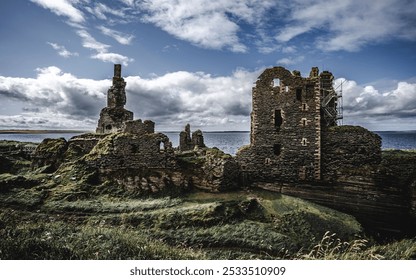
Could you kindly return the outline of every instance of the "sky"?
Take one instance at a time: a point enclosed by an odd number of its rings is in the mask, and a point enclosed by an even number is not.
[[[264,69],[279,65],[291,70],[298,70],[307,77],[312,66],[333,72],[336,88],[342,83],[344,124],[363,126],[373,131],[390,130],[416,130],[416,0],[222,0],[115,0],[111,1],[75,0],[1,0],[0,6],[0,129],[71,129],[94,130],[97,124],[100,110],[106,106],[106,96],[113,74],[113,63],[123,64],[122,75],[127,83],[127,109],[134,112],[135,119],[152,119],[158,131],[180,130],[189,122],[194,129],[209,131],[250,130],[251,94],[253,84]]]

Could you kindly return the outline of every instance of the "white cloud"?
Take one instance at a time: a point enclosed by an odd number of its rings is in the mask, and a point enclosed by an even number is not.
[[[77,23],[81,23],[85,21],[85,19],[83,13],[78,9],[74,7],[71,1],[65,0],[29,0],[31,1],[46,9],[50,10],[54,13],[59,16],[63,16],[68,17],[71,22]]]
[[[67,58],[71,56],[76,56],[80,55],[76,52],[72,52],[68,51],[65,47],[55,43],[47,42],[51,47],[57,51],[58,51],[58,55],[63,56],[61,57]]]
[[[93,36],[86,31],[84,30],[78,30],[77,33],[82,39],[82,43],[83,47],[94,50],[98,52],[107,52],[108,50],[111,46],[97,41],[96,40]]]
[[[247,46],[240,41],[239,34],[241,30],[239,24],[241,21],[251,24],[258,24],[264,12],[272,6],[272,1],[250,0],[243,0],[239,1],[231,0],[217,0],[209,1],[197,0],[193,1],[181,0],[149,0],[142,3],[141,8],[146,14],[143,18],[144,21],[152,23],[169,33],[181,39],[202,47],[212,49],[221,49],[225,48],[235,52],[247,52]]]
[[[249,116],[251,105],[251,86],[259,73],[242,70],[237,70],[230,76],[214,77],[208,74],[199,72],[195,73],[182,71],[170,73],[162,76],[145,79],[137,76],[126,77],[127,87],[127,108],[134,112],[136,118],[153,119],[159,127],[181,129],[188,122],[194,125],[204,127],[214,126],[232,129],[239,127],[244,130],[249,128]],[[0,100],[7,100],[23,102],[27,108],[24,112],[4,119],[0,126],[17,126],[16,120],[22,120],[20,127],[36,123],[42,127],[65,127],[55,123],[62,120],[63,124],[74,123],[70,126],[77,125],[93,129],[98,119],[100,109],[105,106],[106,92],[111,84],[111,80],[100,80],[80,79],[53,66],[46,68],[38,69],[38,74],[36,78],[26,78],[0,77]],[[86,121],[83,125],[82,120]]]
[[[339,85],[343,80],[344,82],[342,86],[343,96],[344,117],[348,123],[363,125],[375,130],[387,130],[385,129],[398,130],[407,122],[407,129],[411,128],[416,130],[416,83],[407,82],[405,81],[397,82],[395,88],[387,90],[379,89],[371,85],[364,86],[358,85],[355,81],[351,81],[343,79],[337,79],[334,84]]]
[[[91,55],[91,58],[100,60],[104,62],[120,63],[126,66],[130,63],[134,61],[134,59],[128,57],[120,54],[109,52],[108,50],[111,46],[97,41],[94,37],[84,30],[78,30],[77,33],[82,39],[82,43],[85,48],[91,49],[96,51],[97,53]]]
[[[319,48],[331,51],[341,50],[352,51],[358,50],[364,45],[395,38],[406,38],[412,40],[416,40],[416,32],[409,32],[409,30],[413,30],[416,7],[416,2],[412,1],[381,0],[375,1],[349,0],[337,0],[333,1],[319,0],[303,1],[297,0],[292,2],[287,14],[288,22],[277,34],[276,39],[281,42],[287,42],[291,40],[295,37],[313,31],[321,32],[316,41]]]
[[[276,62],[277,64],[286,65],[291,65],[299,63],[303,61],[304,60],[304,56],[298,56],[296,57],[288,57],[280,59]]]
[[[111,82],[107,80],[98,81],[89,79],[80,79],[68,73],[63,73],[59,68],[52,66],[45,68],[37,69],[38,74],[36,78],[24,78],[6,77],[0,76],[0,100],[6,100],[20,102],[24,102],[32,112],[24,112],[20,115],[11,116],[3,119],[3,126],[5,126],[4,121],[20,119],[22,121],[21,126],[30,125],[30,119],[42,126],[54,127],[58,120],[68,119],[66,123],[72,122],[82,124],[82,119],[87,124],[94,120],[104,102],[105,94]],[[43,126],[41,120],[44,120]]]
[[[239,69],[229,76],[213,76],[208,73],[179,71],[149,78],[142,78],[138,76],[125,77],[127,84],[127,109],[134,111],[135,118],[148,119],[155,121],[159,129],[182,129],[184,124],[188,123],[204,129],[212,127],[225,130],[250,129],[251,89],[261,71],[251,72]],[[111,84],[111,80],[102,80],[80,79],[53,66],[39,69],[37,78],[20,78],[0,76],[0,102],[7,104],[18,103],[23,107],[22,112],[9,116],[1,116],[0,127],[37,127],[83,128],[94,129],[101,109],[106,105],[106,93]],[[346,80],[343,84],[344,124],[362,125],[372,130],[399,129],[416,129],[416,83],[408,81],[397,82],[395,88],[386,90],[373,85],[362,86],[353,81]],[[334,82],[338,85],[344,79],[338,79]]]
[[[131,35],[128,35],[118,31],[102,26],[99,26],[98,29],[105,35],[110,37],[114,39],[121,44],[126,45],[130,45],[135,36]]]
[[[94,7],[86,7],[85,9],[92,14],[98,18],[102,20],[108,20],[108,16],[107,18],[106,14],[114,15],[112,16],[122,17],[126,16],[124,12],[121,10],[115,9],[114,7],[110,7],[102,3],[94,3]]]
[[[82,4],[77,0],[30,0],[46,9],[49,9],[56,14],[60,16],[66,16],[71,20],[67,23],[72,27],[75,28],[78,35],[81,38],[83,47],[89,49],[96,51],[96,53],[89,56],[93,59],[97,59],[104,62],[121,63],[126,66],[135,60],[119,53],[109,52],[110,45],[99,42],[86,30],[87,23],[83,13],[73,6],[76,4],[93,14],[98,18],[102,20],[107,20],[106,14],[109,14],[120,17],[124,17],[125,15],[123,11],[112,8],[102,3],[95,3],[93,8],[89,7],[90,1],[84,0]],[[125,45],[130,44],[134,37],[112,29],[104,27],[100,27],[101,32],[106,35],[111,37],[120,43]],[[70,53],[66,48],[55,43],[47,43],[50,45],[63,57],[75,56],[79,53]]]
[[[117,64],[123,64],[124,66],[128,66],[129,63],[134,61],[134,59],[116,53],[106,52],[104,53],[98,53],[91,56],[91,58],[100,60],[104,62],[111,62]]]

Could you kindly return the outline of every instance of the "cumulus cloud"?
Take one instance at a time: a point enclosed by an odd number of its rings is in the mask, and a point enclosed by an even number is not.
[[[134,112],[135,118],[148,119],[155,121],[159,129],[180,129],[187,123],[206,129],[212,128],[228,130],[249,129],[250,125],[251,97],[251,89],[261,71],[252,72],[237,68],[231,76],[214,76],[201,72],[178,71],[148,78],[133,76],[126,77],[127,104],[126,108]],[[111,84],[111,80],[80,79],[55,67],[39,68],[36,78],[0,77],[0,102],[11,104],[15,101],[24,105],[21,113],[10,116],[0,116],[0,127],[9,127],[87,128],[94,129],[101,109],[106,106],[106,93]],[[405,123],[409,127],[415,127],[416,119],[416,82],[402,81],[396,83],[394,88],[386,90],[372,85],[359,85],[353,81],[338,78],[335,82],[336,86],[343,82],[344,123],[362,125],[372,130],[400,129],[400,124]]]
[[[403,81],[397,82],[394,88],[389,90],[378,89],[371,85],[364,86],[358,85],[355,81],[351,81],[343,79],[338,79],[334,82],[338,87],[342,82],[344,117],[348,123],[359,124],[367,126],[371,129],[380,130],[387,130],[385,129],[397,130],[402,124],[407,123],[409,127],[415,127],[416,115],[416,83]]]
[[[83,23],[85,20],[84,14],[80,10],[73,6],[72,2],[67,0],[29,0],[31,1],[46,9],[50,10],[54,13],[59,16],[64,16],[68,18],[71,22],[78,23]]]
[[[225,77],[216,77],[200,72],[194,73],[182,71],[170,73],[159,77],[154,77],[151,79],[143,79],[139,77],[126,77],[130,106],[137,109],[137,115],[151,118],[159,125],[163,127],[173,126],[181,127],[188,122],[200,126],[214,126],[232,129],[232,124],[249,129],[248,118],[251,109],[251,89],[252,83],[258,75],[258,72],[250,72],[243,70],[237,70],[231,76]]]
[[[47,42],[52,48],[58,52],[58,55],[63,56],[61,57],[67,58],[72,56],[76,56],[80,55],[76,52],[72,52],[68,51],[65,47],[55,43]]]
[[[165,31],[180,39],[185,40],[202,47],[212,49],[221,49],[225,48],[235,52],[247,52],[248,48],[239,38],[240,26],[240,21],[250,24],[257,24],[266,10],[272,6],[272,1],[256,0],[243,0],[239,1],[231,0],[220,0],[206,1],[198,0],[194,1],[180,0],[148,0],[141,3],[141,9],[145,14],[143,20],[154,24]]]
[[[88,79],[80,79],[68,73],[64,73],[57,67],[52,66],[45,68],[37,69],[38,73],[36,78],[24,78],[6,77],[0,76],[0,100],[7,100],[23,102],[27,104],[26,108],[37,108],[33,111],[23,110],[22,115],[6,117],[2,117],[3,123],[8,120],[14,123],[20,119],[28,124],[31,116],[40,124],[38,120],[45,120],[49,127],[53,127],[58,119],[68,119],[65,123],[72,122],[80,124],[85,120],[87,124],[94,120],[99,112],[100,109],[104,104],[105,93],[111,82],[106,80],[99,81]]]
[[[188,122],[201,127],[217,126],[232,129],[234,124],[245,129],[249,129],[249,114],[251,106],[251,86],[259,73],[242,70],[237,70],[230,76],[215,77],[201,72],[196,73],[181,71],[145,79],[138,76],[126,77],[128,102],[126,107],[134,112],[136,118],[151,119],[161,127],[168,129],[178,129]],[[71,124],[71,127],[87,127],[93,129],[98,119],[100,109],[106,106],[106,92],[111,84],[111,80],[102,80],[80,79],[53,66],[40,69],[36,78],[28,78],[0,77],[0,100],[15,100],[27,104],[25,108],[21,114],[2,118],[1,126],[20,127],[31,122],[35,125],[45,127],[65,127],[55,123],[62,120],[62,124]],[[19,126],[18,120],[22,122]]]
[[[108,52],[101,52],[103,53],[98,53],[91,56],[91,58],[97,59],[106,62],[110,62],[118,64],[122,64],[126,67],[129,63],[134,61],[134,59],[128,57],[120,54]]]

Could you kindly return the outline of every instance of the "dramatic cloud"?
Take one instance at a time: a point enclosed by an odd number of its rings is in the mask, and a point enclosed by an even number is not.
[[[130,45],[132,40],[134,39],[134,36],[132,35],[128,35],[118,31],[102,26],[99,26],[98,29],[105,35],[110,37],[114,39],[119,43],[125,45]]]
[[[167,74],[163,76],[150,79],[143,79],[139,77],[127,77],[127,86],[130,97],[129,107],[136,109],[139,116],[145,116],[155,120],[157,124],[167,127],[174,125],[182,126],[188,122],[200,126],[220,126],[232,128],[234,123],[240,128],[249,129],[249,114],[251,110],[251,93],[252,81],[255,81],[259,73],[257,72],[249,72],[242,70],[238,70],[228,77],[214,77],[208,74],[198,72],[194,73],[181,71]]]
[[[180,39],[185,40],[202,47],[213,49],[228,49],[234,52],[248,52],[247,39],[254,40],[260,53],[270,53],[280,49],[279,45],[285,44],[292,41],[295,37],[306,34],[312,34],[314,46],[324,50],[335,51],[339,50],[354,51],[358,50],[364,45],[396,38],[416,40],[415,21],[416,2],[410,1],[381,0],[377,1],[343,0],[328,1],[324,0],[312,0],[308,1],[300,0],[289,1],[225,0],[202,1],[170,0],[145,0],[136,2],[145,15],[142,19],[155,25]],[[136,7],[135,3],[128,1],[132,8]]]
[[[179,129],[188,122],[201,127],[215,127],[249,129],[249,114],[251,106],[251,86],[259,73],[238,70],[228,77],[214,77],[206,73],[176,72],[170,73],[163,76],[146,79],[136,76],[126,77],[127,87],[128,108],[134,112],[136,118],[151,119],[155,121],[159,127],[166,129]],[[2,121],[0,126],[19,127],[30,124],[42,127],[61,127],[65,125],[56,125],[57,121],[63,120],[63,124],[71,123],[71,127],[78,126],[93,129],[98,118],[100,109],[106,105],[106,92],[111,84],[110,80],[97,81],[88,79],[80,79],[68,73],[64,73],[57,67],[39,68],[37,78],[26,78],[0,77],[0,100],[14,100],[26,104],[21,114],[7,117],[1,116]]]
[[[78,23],[82,23],[85,21],[84,14],[78,9],[74,7],[71,1],[65,0],[29,0],[37,4],[46,9],[50,10],[54,13],[59,16],[63,16],[68,17],[71,22]]]
[[[240,39],[238,34],[241,30],[239,25],[243,22],[250,24],[257,24],[266,10],[272,6],[272,1],[256,0],[244,0],[240,1],[230,0],[220,0],[206,1],[198,0],[194,1],[180,0],[148,0],[141,3],[140,7],[145,13],[143,20],[154,24],[170,34],[199,46],[212,49],[221,49],[225,48],[235,52],[245,52],[249,49]]]
[[[340,85],[342,81],[344,115],[347,123],[360,124],[376,130],[396,130],[402,125],[406,124],[410,127],[415,127],[414,124],[416,121],[416,83],[404,82],[397,82],[395,88],[391,90],[380,90],[371,85],[365,86],[357,85],[356,81],[350,81],[342,79],[337,79],[335,84]],[[342,88],[339,85],[338,89]]]
[[[295,0],[286,6],[288,22],[281,28],[276,37],[279,42],[287,42],[299,35],[314,31],[318,35],[316,39],[319,48],[331,51],[341,50],[352,51],[357,51],[364,45],[395,38],[404,38],[412,40],[416,40],[416,33],[414,29],[415,21],[416,2],[412,1],[379,0],[377,1],[343,0],[328,1],[324,0],[313,0],[309,1]],[[282,11],[284,3],[280,3]]]
[[[123,33],[112,27],[125,23],[136,23],[140,21],[154,25],[177,38],[203,48],[245,53],[254,45],[260,53],[284,52],[286,47],[291,54],[298,50],[291,47],[298,36],[308,36],[309,47],[327,51],[357,51],[366,45],[395,39],[416,40],[416,2],[409,0],[383,0],[373,1],[351,0],[308,0],[279,1],[265,0],[213,0],[209,1],[197,0],[125,0],[109,2],[102,1],[38,0],[30,0],[43,8],[51,10],[55,14],[69,18],[70,25],[83,31],[89,26],[102,26],[98,29],[105,35],[111,37],[121,44],[129,45],[134,37]]]
[[[46,68],[38,69],[38,74],[36,78],[22,78],[4,77],[0,76],[0,100],[13,100],[26,103],[26,108],[35,107],[37,111],[42,113],[24,111],[22,115],[6,117],[2,115],[3,122],[9,120],[15,122],[20,119],[26,123],[32,117],[40,125],[39,120],[45,120],[45,126],[53,127],[59,119],[68,119],[64,123],[72,122],[82,124],[85,119],[85,127],[95,119],[104,103],[105,93],[111,82],[106,80],[98,81],[87,79],[80,79],[68,73],[63,73],[59,68],[51,66]]]
[[[80,55],[76,52],[71,52],[67,50],[64,46],[59,45],[55,43],[47,42],[51,47],[57,51],[58,51],[58,55],[62,56],[63,57],[67,58],[71,56],[76,56]]]
[[[213,76],[208,73],[179,71],[149,78],[134,76],[126,77],[127,104],[126,108],[134,112],[135,118],[148,119],[155,121],[159,130],[180,129],[187,123],[203,129],[234,130],[248,130],[250,126],[251,96],[251,89],[261,71],[251,72],[239,69],[229,76]],[[23,104],[21,112],[10,116],[0,116],[0,127],[49,127],[94,129],[101,109],[106,105],[106,92],[111,84],[111,80],[102,80],[80,79],[53,66],[40,69],[36,78],[17,78],[0,76],[0,102],[9,104],[16,102]],[[372,130],[400,129],[400,124],[405,124],[409,127],[413,127],[416,120],[416,83],[403,81],[396,83],[394,88],[388,90],[378,89],[374,86],[362,86],[353,81],[337,79],[334,85],[338,86],[342,82],[345,124],[362,125]]]

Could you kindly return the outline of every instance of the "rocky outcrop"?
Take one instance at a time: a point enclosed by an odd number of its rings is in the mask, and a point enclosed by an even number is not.
[[[38,145],[32,156],[32,169],[36,169],[42,167],[46,167],[48,172],[52,172],[59,168],[60,165],[65,159],[64,155],[67,150],[68,146],[68,142],[63,138],[56,139],[46,138]]]
[[[178,155],[178,164],[190,178],[192,187],[212,192],[217,192],[233,190],[240,188],[240,169],[238,164],[233,157],[215,148],[210,149],[203,149],[185,153]]]

